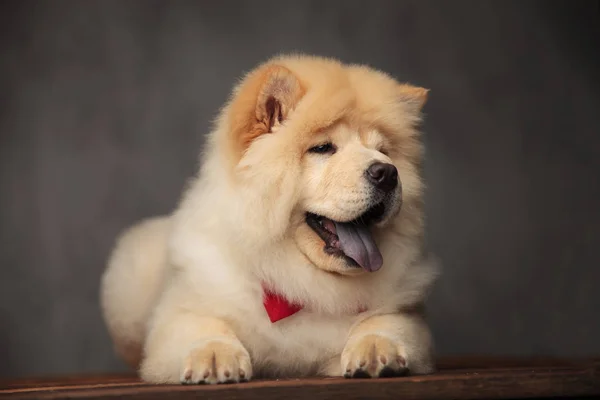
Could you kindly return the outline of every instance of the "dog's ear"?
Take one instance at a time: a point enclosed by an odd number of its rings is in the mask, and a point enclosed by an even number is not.
[[[399,84],[397,92],[401,101],[405,103],[409,108],[410,111],[416,113],[416,114],[420,113],[426,102],[428,97],[429,89],[424,88],[407,84]]]
[[[229,111],[229,138],[234,157],[234,162],[237,163],[245,151],[255,139],[261,135],[274,132],[288,117],[304,93],[302,86],[297,78],[288,68],[275,64],[268,64],[250,73],[235,90],[233,96]]]
[[[288,117],[290,112],[296,105],[303,92],[299,81],[287,68],[279,66],[275,66],[267,71],[267,75],[258,94],[255,113],[257,121],[264,126],[264,133],[270,133],[277,129],[280,124]]]

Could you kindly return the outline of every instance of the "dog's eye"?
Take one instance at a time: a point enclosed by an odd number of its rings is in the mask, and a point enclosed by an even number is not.
[[[309,149],[309,152],[313,153],[322,154],[331,154],[335,153],[336,149],[334,145],[329,142],[327,143],[316,146],[313,147]]]

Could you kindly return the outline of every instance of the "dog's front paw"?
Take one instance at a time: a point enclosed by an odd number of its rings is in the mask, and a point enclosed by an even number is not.
[[[384,377],[402,376],[408,374],[408,369],[406,358],[403,354],[401,345],[384,336],[370,334],[355,340],[350,340],[343,351],[341,360],[345,378],[361,378]]]
[[[181,382],[184,384],[209,384],[234,383],[246,381],[251,379],[252,372],[252,368],[249,355],[246,349],[237,340],[221,339],[207,341],[202,343],[193,348],[185,359],[181,374]]]

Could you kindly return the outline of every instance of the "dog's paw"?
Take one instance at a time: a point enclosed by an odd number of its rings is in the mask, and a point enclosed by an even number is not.
[[[234,340],[222,339],[224,340],[217,339],[202,343],[192,349],[189,353],[184,362],[181,374],[181,383],[186,384],[210,384],[233,383],[242,382],[250,380],[252,375],[252,368],[249,354],[242,344]]]
[[[346,346],[342,354],[341,360],[344,377],[349,378],[366,378],[402,376],[408,374],[408,368],[406,359],[401,350],[401,346],[390,339],[379,335],[371,334],[350,342]]]

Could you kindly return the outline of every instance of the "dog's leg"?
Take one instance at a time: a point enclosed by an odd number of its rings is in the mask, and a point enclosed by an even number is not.
[[[431,335],[427,326],[420,315],[412,313],[400,313],[398,314],[378,315],[367,318],[355,326],[351,331],[341,357],[342,374],[348,378],[382,377],[397,376],[409,373],[414,374],[425,374],[433,371],[432,342]]]
[[[238,382],[251,379],[252,369],[249,354],[232,330],[221,320],[214,318],[197,316],[190,313],[179,312],[162,318],[157,318],[150,329],[145,346],[145,356],[140,369],[140,374],[143,380],[152,383],[177,383],[192,384],[209,383],[207,384]]]

